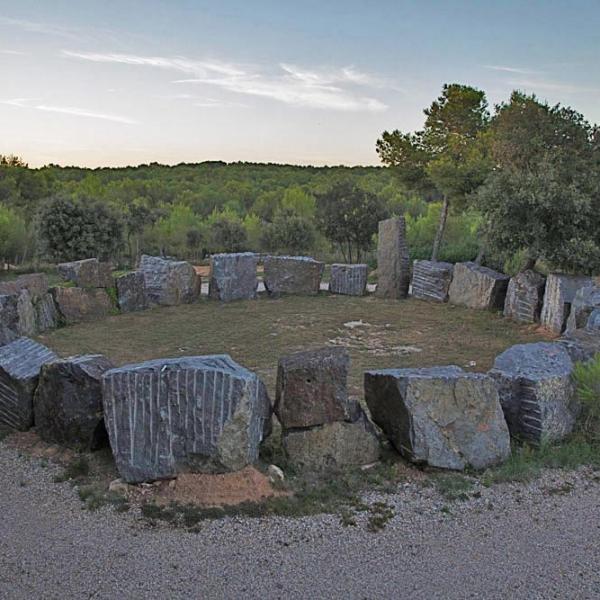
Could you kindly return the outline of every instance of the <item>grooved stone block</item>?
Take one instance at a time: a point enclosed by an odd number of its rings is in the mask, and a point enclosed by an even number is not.
[[[543,300],[545,284],[546,280],[544,276],[532,270],[527,270],[518,274],[510,279],[507,292],[504,308],[504,316],[523,323],[534,323],[539,321]]]
[[[590,317],[594,311],[600,309],[600,287],[593,285],[580,288],[576,293],[572,302],[569,316],[567,320],[566,328],[566,332],[570,333],[578,329],[583,329],[587,328],[588,322]],[[593,330],[593,324],[591,329]]]
[[[185,304],[194,302],[199,298],[201,289],[201,281],[192,265],[184,261],[176,261],[154,256],[142,255],[139,268],[144,275],[147,296],[150,303],[157,305],[172,305]]]
[[[509,280],[508,276],[472,262],[456,263],[454,270],[453,278],[449,290],[449,299],[450,303],[476,309],[503,310]]]
[[[209,287],[209,298],[226,302],[244,299],[255,299],[257,295],[258,280],[257,275],[258,255],[250,252],[242,253],[218,254],[211,256],[211,267]]]
[[[503,415],[494,381],[486,375],[466,373],[456,366],[416,369],[391,369],[365,372],[365,397],[374,422],[379,425],[399,452],[414,462],[441,468],[461,470],[469,466],[479,470],[503,462],[510,454],[510,441],[508,429]]]
[[[23,431],[29,429],[33,424],[33,397],[42,366],[57,359],[57,355],[46,347],[28,338],[22,337],[0,348],[0,421],[12,428]]]
[[[454,265],[450,263],[446,262],[423,260],[415,260],[413,264],[413,271],[411,287],[411,295],[416,298],[433,301],[444,302],[448,301],[448,292],[452,280]]]
[[[281,294],[315,295],[319,294],[321,279],[325,264],[317,261],[310,257],[290,256],[267,256],[264,261],[264,284],[268,294],[277,296]]]
[[[132,271],[116,278],[117,300],[119,308],[121,312],[130,312],[143,310],[147,308],[147,299],[144,274],[140,271]]]
[[[410,263],[408,247],[406,239],[406,226],[404,217],[396,217],[379,222],[377,258],[377,282],[376,295],[383,298],[399,299],[407,297],[410,283]]]
[[[57,265],[57,269],[60,275],[67,281],[74,283],[77,287],[88,288],[108,288],[113,286],[112,267],[111,263],[101,262],[96,258],[90,258],[81,260],[63,263]]]
[[[216,355],[153,360],[106,371],[103,378],[103,401],[106,427],[119,473],[127,482],[139,482],[174,477],[180,472],[223,472],[239,470],[258,459],[259,446],[270,423],[271,409],[265,386],[255,374],[237,364],[228,355]]]
[[[67,324],[72,324],[81,322],[101,320],[109,315],[110,311],[113,307],[110,298],[105,289],[100,288],[54,287],[51,291],[52,296],[63,321]]]
[[[546,282],[543,307],[541,314],[541,324],[554,333],[558,334],[562,333],[565,327],[576,292],[583,287],[588,287],[593,285],[592,278],[584,276],[576,276],[553,273],[548,275]]]
[[[365,295],[366,291],[368,272],[368,266],[365,264],[332,264],[329,286],[329,293],[356,296],[360,296]]]

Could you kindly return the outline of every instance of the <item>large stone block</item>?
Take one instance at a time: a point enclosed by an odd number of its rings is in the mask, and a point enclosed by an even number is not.
[[[594,310],[600,309],[600,287],[595,285],[582,287],[576,292],[572,302],[566,325],[566,332],[570,333],[578,329],[586,329],[590,316]]]
[[[39,300],[48,290],[48,278],[46,274],[42,273],[32,273],[19,276],[15,280],[7,281],[0,283],[0,295],[7,295],[18,294],[24,289],[28,290],[33,302]]]
[[[563,335],[555,342],[566,349],[573,362],[587,362],[594,358],[600,351],[600,336],[597,331],[587,329],[578,329]]]
[[[411,287],[411,295],[416,298],[439,302],[446,302],[448,299],[448,294],[453,275],[454,265],[446,262],[423,260],[415,260],[413,264],[413,271]]]
[[[147,308],[147,298],[144,274],[140,271],[132,271],[116,278],[117,302],[121,312],[130,312],[143,310]]]
[[[321,279],[325,264],[309,257],[287,256],[267,256],[264,261],[264,282],[265,288],[270,295],[290,294],[307,295],[315,295],[319,293]]]
[[[21,337],[12,342],[0,347],[0,421],[14,429],[25,431],[33,425],[33,397],[42,366],[57,359],[56,354],[46,347],[27,338]]]
[[[368,265],[364,264],[332,264],[330,277],[329,288],[329,293],[356,296],[361,296],[366,294],[366,290],[368,274]]]
[[[43,332],[58,326],[60,322],[60,316],[51,293],[44,293],[34,305],[37,330],[39,332]]]
[[[410,263],[408,247],[406,239],[406,226],[404,217],[396,217],[379,222],[377,258],[377,282],[376,295],[383,298],[399,299],[407,297],[410,283]]]
[[[63,321],[66,324],[73,324],[88,321],[94,321],[102,319],[109,315],[113,307],[110,297],[103,288],[54,287],[51,291],[52,296]]]
[[[32,336],[37,333],[36,316],[30,293],[27,289],[23,289],[18,292],[13,294],[0,296],[0,323],[4,326],[14,331],[20,336]]]
[[[258,255],[250,252],[243,253],[219,254],[211,255],[211,266],[209,288],[209,298],[226,302],[244,299],[255,299],[257,295],[258,280],[257,273]]]
[[[542,307],[545,285],[546,280],[544,276],[532,270],[526,270],[512,277],[509,282],[504,308],[504,316],[523,323],[534,323],[539,321]]]
[[[489,374],[497,381],[500,399],[511,434],[520,438],[535,442],[560,440],[571,432],[579,411],[579,405],[576,398],[574,384],[572,380],[573,363],[567,350],[561,344],[543,342],[513,346],[498,356]]]
[[[107,443],[107,437],[104,425],[102,398],[102,374],[115,366],[103,355],[85,355],[55,361],[42,366],[38,384],[34,398],[34,419],[37,433],[46,441],[63,445],[80,450],[95,450]]]
[[[154,256],[141,255],[139,270],[143,272],[144,276],[147,296],[150,303],[157,305],[167,305],[165,306],[184,304],[195,302],[199,298],[201,289],[201,281],[194,268],[190,263],[183,261],[177,261]]]
[[[548,275],[546,282],[543,307],[541,314],[541,324],[554,333],[558,334],[562,333],[565,328],[566,322],[569,315],[572,303],[578,290],[583,287],[589,287],[593,285],[592,278],[584,276],[577,276],[554,273]]]
[[[227,355],[218,355],[155,360],[114,369],[106,372],[103,378],[103,401],[106,426],[117,467],[122,477],[130,483],[174,477],[180,472],[223,472],[239,470],[258,459],[259,445],[270,425],[271,409],[265,386],[256,375],[237,364]]]
[[[453,278],[449,290],[449,299],[450,303],[476,309],[503,310],[509,280],[508,276],[472,262],[465,263],[457,263],[454,267]]]
[[[380,426],[397,450],[411,461],[441,468],[461,470],[470,467],[481,469],[503,462],[510,454],[510,441],[508,429],[503,415],[494,381],[486,375],[466,373],[456,366],[416,369],[393,369],[365,372],[365,397],[374,422]]]
[[[112,275],[112,266],[110,263],[102,262],[95,258],[81,260],[64,263],[57,265],[58,272],[65,280],[74,283],[77,287],[88,288],[108,288],[114,286],[114,281]]]

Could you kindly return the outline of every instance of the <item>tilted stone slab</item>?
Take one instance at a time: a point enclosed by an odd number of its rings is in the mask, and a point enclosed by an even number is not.
[[[523,323],[532,323],[539,322],[543,301],[546,280],[544,276],[532,270],[526,270],[511,278],[509,282],[504,308],[504,316]]]
[[[265,288],[269,294],[277,296],[282,294],[315,295],[319,293],[321,280],[324,268],[324,263],[317,261],[310,257],[288,256],[267,256],[264,260],[264,282]]]
[[[527,440],[535,442],[560,440],[572,431],[579,409],[572,378],[573,364],[568,351],[558,343],[540,342],[536,343],[516,345],[508,349],[497,357],[489,374],[496,380],[499,389],[500,399],[511,434]]]
[[[147,297],[151,304],[168,306],[175,305],[193,303],[199,298],[201,290],[201,281],[194,268],[190,263],[183,261],[177,261],[154,256],[142,255],[140,262],[139,269],[144,275]]]
[[[109,315],[111,310],[114,308],[110,298],[105,289],[97,288],[59,287],[51,288],[51,293],[62,320],[66,324],[73,324],[81,322],[101,320]]]
[[[42,366],[57,359],[57,355],[46,347],[28,338],[21,337],[12,342],[0,347],[0,421],[13,429],[25,431],[33,425],[33,397]]]
[[[259,446],[270,424],[271,408],[265,386],[255,374],[237,364],[228,355],[216,355],[155,360],[114,369],[106,372],[103,378],[103,401],[106,427],[119,473],[127,482],[139,482],[174,477],[180,472],[225,472],[238,470],[258,460]]]
[[[440,302],[446,302],[448,299],[448,294],[453,275],[454,265],[447,262],[423,260],[415,260],[413,264],[413,272],[411,286],[411,295],[416,298],[426,300]]]
[[[356,296],[361,296],[366,294],[367,281],[368,275],[368,265],[364,264],[332,264],[331,269],[329,285],[329,293]]]
[[[60,275],[67,281],[74,283],[77,287],[90,288],[108,288],[114,286],[114,281],[112,275],[112,265],[109,263],[101,262],[96,258],[90,258],[81,260],[63,263],[57,265],[57,269]]]
[[[257,276],[258,254],[247,252],[245,253],[215,254],[211,256],[211,265],[209,287],[209,298],[226,302],[245,299],[255,299],[257,295],[258,281]]]
[[[365,397],[374,422],[380,426],[397,450],[411,461],[441,468],[460,470],[470,467],[481,469],[503,462],[510,454],[510,438],[494,381],[486,375],[466,373],[456,366],[416,369],[391,369],[365,372]]]
[[[117,300],[119,308],[121,312],[132,312],[146,309],[148,306],[144,274],[140,271],[132,271],[116,278]]]
[[[595,285],[580,288],[576,293],[572,302],[568,319],[566,325],[566,333],[570,333],[578,329],[586,329],[589,318],[593,311],[600,309],[600,287]]]
[[[53,361],[42,366],[38,384],[34,398],[34,419],[37,433],[46,441],[59,444],[80,450],[96,450],[108,442],[104,424],[102,398],[102,377],[105,372],[115,366],[103,355],[85,355]]]
[[[449,302],[456,305],[464,306],[475,309],[503,310],[510,277],[486,267],[481,266],[472,262],[456,263],[454,267],[453,278],[449,290]]]
[[[407,297],[410,283],[410,263],[408,247],[406,239],[406,226],[404,217],[396,217],[379,222],[378,232],[377,267],[377,282],[376,295],[382,298],[401,299]]]
[[[583,287],[589,287],[593,285],[591,277],[569,275],[553,273],[548,275],[546,282],[543,307],[541,314],[541,324],[546,328],[556,334],[562,333],[565,328],[567,319],[569,315],[572,303],[578,290]]]

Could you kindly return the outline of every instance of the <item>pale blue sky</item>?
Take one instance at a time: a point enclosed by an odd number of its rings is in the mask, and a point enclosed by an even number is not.
[[[507,98],[514,87],[538,94],[542,99],[572,105],[594,123],[600,120],[600,0],[546,1],[357,1],[176,1],[0,1],[0,153],[17,153],[36,166],[50,162],[91,166],[211,160],[265,161],[310,164],[378,164],[374,143],[383,129],[418,129],[423,123],[422,109],[438,94],[444,81],[476,85],[486,91],[491,105]]]

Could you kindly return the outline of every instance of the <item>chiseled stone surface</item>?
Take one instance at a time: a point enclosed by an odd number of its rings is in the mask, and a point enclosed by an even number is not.
[[[589,287],[593,285],[592,278],[585,276],[576,276],[556,273],[552,273],[547,276],[544,298],[544,302],[541,314],[541,324],[554,333],[558,334],[562,333],[565,328],[566,322],[569,315],[572,303],[578,290],[583,287]]]
[[[143,272],[145,281],[147,297],[151,304],[166,306],[193,303],[199,298],[201,289],[201,281],[192,265],[184,261],[177,261],[154,256],[141,255],[139,270]]]
[[[324,263],[317,261],[310,257],[294,256],[267,256],[264,260],[264,282],[265,288],[270,295],[292,294],[305,295],[318,295],[320,288],[320,284],[324,268]]]
[[[258,255],[250,252],[242,253],[216,254],[211,256],[211,266],[209,286],[209,298],[226,302],[244,299],[255,299],[257,295],[258,280],[257,275]]]
[[[134,271],[124,274],[116,278],[117,300],[119,308],[121,312],[131,312],[143,310],[148,307],[144,274],[140,271]]]
[[[566,326],[566,332],[570,333],[578,329],[584,329],[587,327],[590,315],[596,310],[600,309],[600,287],[596,285],[582,287],[577,291],[571,304],[570,312]]]
[[[377,281],[376,296],[383,298],[399,299],[407,297],[410,283],[410,263],[408,247],[406,239],[406,226],[404,217],[396,217],[379,222],[378,234],[377,265]]]
[[[115,284],[112,275],[112,265],[109,263],[101,262],[96,258],[90,258],[81,260],[63,263],[57,265],[57,269],[60,275],[67,281],[74,283],[77,287],[90,288],[106,288],[111,287]]]
[[[270,424],[271,408],[265,387],[257,375],[238,365],[228,355],[216,355],[154,360],[109,370],[103,376],[103,401],[106,426],[119,473],[129,483],[174,477],[180,472],[219,472],[236,471],[258,460],[259,446]]]
[[[557,343],[541,342],[536,343],[516,345],[508,349],[497,357],[489,374],[498,384],[500,399],[511,434],[535,442],[560,440],[571,432],[580,408],[576,396],[574,383],[572,379],[573,362],[566,348]]]
[[[449,290],[449,299],[450,303],[476,309],[503,310],[507,289],[510,277],[472,262],[456,263],[454,270],[453,278]]]
[[[503,462],[510,454],[510,438],[494,381],[486,375],[467,373],[455,366],[416,369],[391,369],[365,372],[365,397],[374,422],[379,425],[398,451],[412,461],[440,468],[460,470],[470,467],[481,469]]]
[[[366,290],[368,274],[368,265],[364,264],[332,264],[329,285],[329,293],[356,296],[361,296],[366,294]]]
[[[527,270],[519,273],[510,279],[507,292],[504,308],[504,316],[523,323],[532,323],[539,322],[543,301],[546,280],[544,276],[532,270]]]
[[[103,355],[85,355],[56,360],[42,366],[38,384],[34,397],[34,419],[37,432],[43,440],[82,450],[96,450],[107,442],[103,416],[101,379],[104,372],[115,366]]]
[[[446,302],[448,299],[448,294],[453,275],[454,265],[451,263],[438,261],[422,260],[415,260],[413,263],[413,270],[411,288],[411,294],[414,298],[439,302]]]
[[[102,319],[108,316],[113,306],[110,298],[105,289],[99,288],[55,287],[51,289],[51,293],[62,320],[66,324],[71,324],[88,321],[94,321]]]
[[[57,359],[57,355],[48,348],[25,337],[21,337],[12,342],[0,347],[0,421],[12,428],[23,431],[29,429],[33,424],[33,397],[42,366]]]

